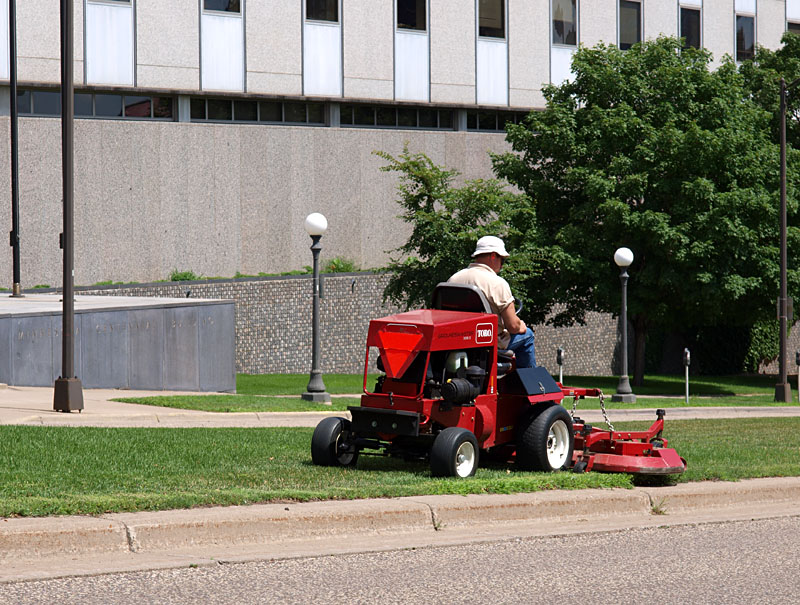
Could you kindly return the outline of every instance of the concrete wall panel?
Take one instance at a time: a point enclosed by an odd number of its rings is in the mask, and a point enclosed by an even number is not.
[[[785,10],[786,8],[784,0],[759,0],[757,7],[757,16],[756,23],[757,33],[756,38],[757,44],[767,48],[775,50],[781,47],[781,38],[785,30]]]
[[[20,82],[37,82],[56,83],[60,82],[60,20],[59,3],[52,0],[18,0],[16,4],[17,20],[18,78]],[[84,82],[83,63],[83,1],[75,1],[74,6],[74,83],[79,84]]]
[[[83,337],[79,339],[81,349],[82,371],[79,375],[85,388],[129,388],[128,371],[129,354],[128,345],[128,329],[127,312],[117,312],[83,313],[76,316],[80,321]]]
[[[645,39],[654,39],[661,35],[672,36],[678,36],[678,1],[663,1],[649,2],[645,1],[643,4],[643,15],[644,27],[643,34]]]
[[[137,86],[167,89],[198,89],[200,69],[199,44],[200,37],[199,18],[199,6],[197,2],[182,2],[174,3],[161,0],[136,0],[137,38],[136,52],[137,60]]]
[[[12,384],[24,384],[32,386],[48,386],[53,384],[54,369],[52,329],[50,316],[16,318],[11,320],[12,330]]]
[[[431,87],[431,102],[475,104],[476,95],[475,58],[476,23],[475,6],[472,2],[466,3],[461,0],[439,0],[431,3],[430,9]]]
[[[508,6],[509,76],[509,102],[512,107],[540,107],[544,105],[544,98],[541,92],[541,86],[549,83],[549,71],[550,49],[549,0],[509,0]]]
[[[198,314],[199,336],[199,389],[203,391],[235,391],[236,387],[235,374],[235,318],[233,305],[209,305],[196,308]]]
[[[6,355],[0,357],[0,383],[7,384],[11,383],[12,375],[12,361],[10,353],[12,350],[12,322],[9,320],[0,321],[0,351],[7,351]]]
[[[186,308],[166,309],[165,314],[165,348],[164,371],[164,388],[168,390],[197,390],[199,383],[199,372],[197,366],[191,361],[197,358],[199,348],[198,317],[196,309],[190,307]]]
[[[249,92],[292,95],[300,95],[302,91],[302,47],[300,42],[302,27],[302,4],[298,2],[285,2],[285,0],[264,0],[260,2],[249,2],[246,7],[245,24],[247,87]]]
[[[164,384],[163,369],[163,363],[165,347],[164,340],[165,329],[163,312],[157,309],[145,309],[127,312],[129,343],[129,385],[136,385],[136,388],[147,389],[162,389]]]
[[[375,0],[347,0],[343,5],[343,47],[344,97],[372,99],[392,99],[394,94],[393,81],[393,69],[394,19],[393,2],[375,2]]]
[[[706,0],[704,4],[702,17],[703,21],[703,45],[713,53],[712,69],[720,64],[725,55],[733,56],[735,49],[735,35],[734,0]]]
[[[617,44],[617,30],[618,0],[593,0],[587,1],[579,2],[579,43],[590,48],[601,42],[608,44]]]

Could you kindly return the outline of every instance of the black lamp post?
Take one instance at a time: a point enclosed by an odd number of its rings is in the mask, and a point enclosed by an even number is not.
[[[786,164],[786,115],[787,93],[800,83],[800,78],[796,79],[787,85],[782,77],[780,83],[780,266],[780,292],[778,301],[780,330],[779,373],[779,378],[775,388],[775,395],[774,400],[778,402],[792,402],[791,386],[788,382],[787,371],[788,294],[787,277],[787,213],[786,190],[787,171]]]
[[[319,271],[319,255],[322,247],[320,241],[328,226],[326,218],[321,213],[312,213],[305,218],[305,229],[312,239],[313,269],[313,297],[312,320],[312,367],[306,392],[301,397],[305,400],[326,403],[331,401],[330,394],[326,392],[320,368],[321,354],[320,355],[319,318],[320,284]]]
[[[22,297],[20,261],[20,235],[18,169],[18,127],[17,84],[17,53],[16,30],[16,0],[9,0],[9,47],[10,87],[10,116],[11,127],[10,131],[11,171],[12,223],[12,230],[10,234],[10,244],[12,248],[12,262],[13,268],[12,297]]]
[[[612,395],[612,401],[626,403],[634,403],[637,397],[633,393],[630,385],[628,373],[628,349],[627,326],[627,285],[628,277],[627,268],[633,261],[634,256],[632,252],[629,248],[623,247],[617,250],[614,255],[614,261],[621,268],[620,278],[622,289],[622,306],[620,319],[621,327],[621,335],[622,369],[617,388],[617,392]]]
[[[61,0],[61,56],[62,148],[63,231],[61,235],[61,246],[63,250],[63,294],[62,339],[62,374],[55,382],[54,393],[54,410],[62,412],[81,411],[84,406],[81,380],[76,377],[74,365],[75,339],[74,312],[74,95],[73,72],[73,33],[74,25],[73,0]]]

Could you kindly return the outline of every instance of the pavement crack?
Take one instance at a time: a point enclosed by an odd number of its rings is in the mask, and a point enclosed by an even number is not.
[[[135,529],[124,522],[120,522],[125,530],[126,537],[129,549],[133,553],[137,553],[140,548],[136,534]]]
[[[414,501],[427,507],[428,507],[431,517],[431,523],[434,531],[440,531],[442,528],[442,523],[438,516],[434,507],[426,502]]]

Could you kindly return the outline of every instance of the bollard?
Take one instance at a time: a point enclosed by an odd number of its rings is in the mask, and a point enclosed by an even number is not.
[[[558,347],[557,352],[557,358],[556,360],[559,367],[559,383],[563,385],[563,365],[565,353],[564,349],[562,347]]]
[[[690,352],[688,348],[685,348],[683,355],[683,362],[685,369],[685,403],[688,407],[689,401],[689,374],[690,356]]]

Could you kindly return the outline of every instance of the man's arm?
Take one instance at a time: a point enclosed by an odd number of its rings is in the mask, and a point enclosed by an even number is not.
[[[504,325],[510,334],[522,334],[526,332],[527,327],[524,321],[517,316],[513,303],[511,303],[501,312],[501,316]]]

